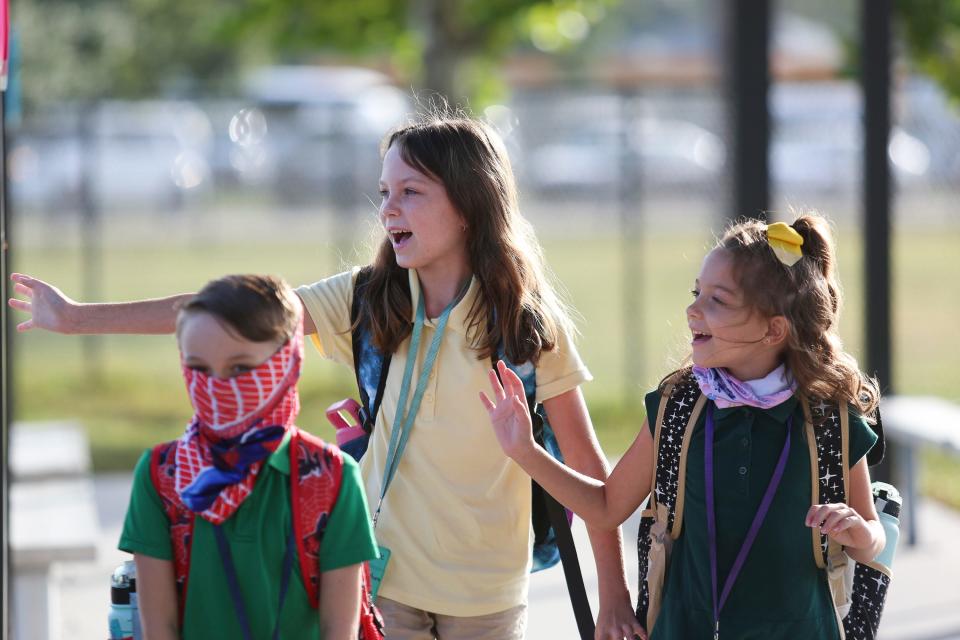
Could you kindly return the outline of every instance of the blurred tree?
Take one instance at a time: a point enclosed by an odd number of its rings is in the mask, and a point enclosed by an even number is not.
[[[920,71],[936,79],[955,102],[960,100],[960,0],[897,0],[894,4],[896,15],[902,25],[902,32],[911,56]]]
[[[231,89],[242,57],[256,48],[227,46],[221,31],[228,17],[236,12],[235,6],[225,0],[21,0],[13,5],[13,22],[21,42],[23,95],[26,108],[68,100],[88,100],[104,97],[129,98],[163,95],[215,94]]]
[[[397,72],[426,94],[439,93],[456,104],[471,99],[481,103],[489,101],[498,90],[493,64],[519,43],[529,43],[544,51],[557,51],[577,45],[605,14],[607,7],[618,4],[618,0],[397,0],[244,0],[227,29],[237,43],[251,37],[268,41],[274,51],[287,58],[309,58],[322,51],[385,56]]]

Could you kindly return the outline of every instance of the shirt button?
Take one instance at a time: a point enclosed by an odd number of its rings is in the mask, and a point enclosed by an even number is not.
[[[741,475],[746,475],[748,470],[745,466],[741,466],[739,469],[740,476]]]
[[[741,441],[743,447],[748,447],[750,443],[750,442],[749,438],[744,437]]]
[[[432,403],[433,401],[433,395],[432,393],[428,393],[423,396],[424,401],[428,403]]]

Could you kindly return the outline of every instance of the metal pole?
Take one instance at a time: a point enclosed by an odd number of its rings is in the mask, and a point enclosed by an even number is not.
[[[891,87],[891,29],[892,0],[860,0],[862,62],[861,75],[864,109],[864,152],[863,205],[865,288],[865,325],[866,371],[877,376],[884,394],[892,391],[890,271],[891,253],[891,203],[892,193],[889,162],[887,153],[891,123],[890,95]],[[879,479],[892,476],[895,445],[887,448],[887,460],[873,472]]]
[[[624,372],[622,387],[625,407],[636,402],[637,395],[634,391],[644,375],[641,336],[643,331],[641,301],[642,294],[641,277],[643,272],[642,255],[639,246],[642,238],[641,227],[641,189],[642,169],[637,145],[644,142],[637,139],[639,121],[637,112],[639,100],[637,90],[624,88],[620,92],[620,153],[619,202],[620,217],[622,305]]]
[[[769,39],[771,16],[770,0],[727,0],[725,37],[727,82],[726,87],[730,126],[729,147],[733,150],[732,185],[729,218],[743,216],[760,218],[769,207],[769,161],[770,121],[768,105],[769,80]]]
[[[79,116],[79,137],[82,155],[80,183],[80,212],[82,244],[81,263],[83,300],[97,301],[102,299],[102,282],[103,278],[102,255],[101,210],[96,190],[99,167],[98,141],[99,105],[96,100],[83,103]],[[103,339],[98,335],[85,335],[81,337],[84,365],[90,382],[102,379]]]

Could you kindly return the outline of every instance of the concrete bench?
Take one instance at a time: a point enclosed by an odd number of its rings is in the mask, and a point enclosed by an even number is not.
[[[916,544],[918,527],[914,509],[919,497],[918,478],[918,454],[922,448],[935,448],[948,453],[960,459],[960,405],[937,397],[909,396],[893,396],[882,399],[881,413],[884,432],[887,440],[897,445],[893,471],[895,482],[903,495],[908,545]]]
[[[89,445],[81,427],[74,423],[14,423],[10,433],[10,543],[13,574],[12,613],[13,638],[58,638],[60,611],[59,594],[51,577],[58,562],[93,560],[96,556],[99,526],[95,505],[94,487],[90,471]],[[105,598],[104,614],[108,611]]]

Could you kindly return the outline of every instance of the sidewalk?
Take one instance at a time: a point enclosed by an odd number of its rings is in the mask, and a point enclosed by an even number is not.
[[[917,547],[909,548],[903,542],[895,561],[893,581],[878,640],[960,640],[960,513],[931,502],[923,502],[919,510],[921,540]],[[96,475],[95,489],[102,534],[96,563],[61,564],[57,573],[61,612],[61,635],[50,640],[106,637],[110,574],[127,556],[115,549],[127,503],[131,479],[129,474]],[[528,640],[578,640],[561,568],[554,568],[531,577]],[[576,520],[574,532],[594,613],[597,609],[597,587],[592,553],[582,521]],[[638,518],[635,514],[624,526],[624,550],[631,594],[635,599],[637,582],[636,537]]]

